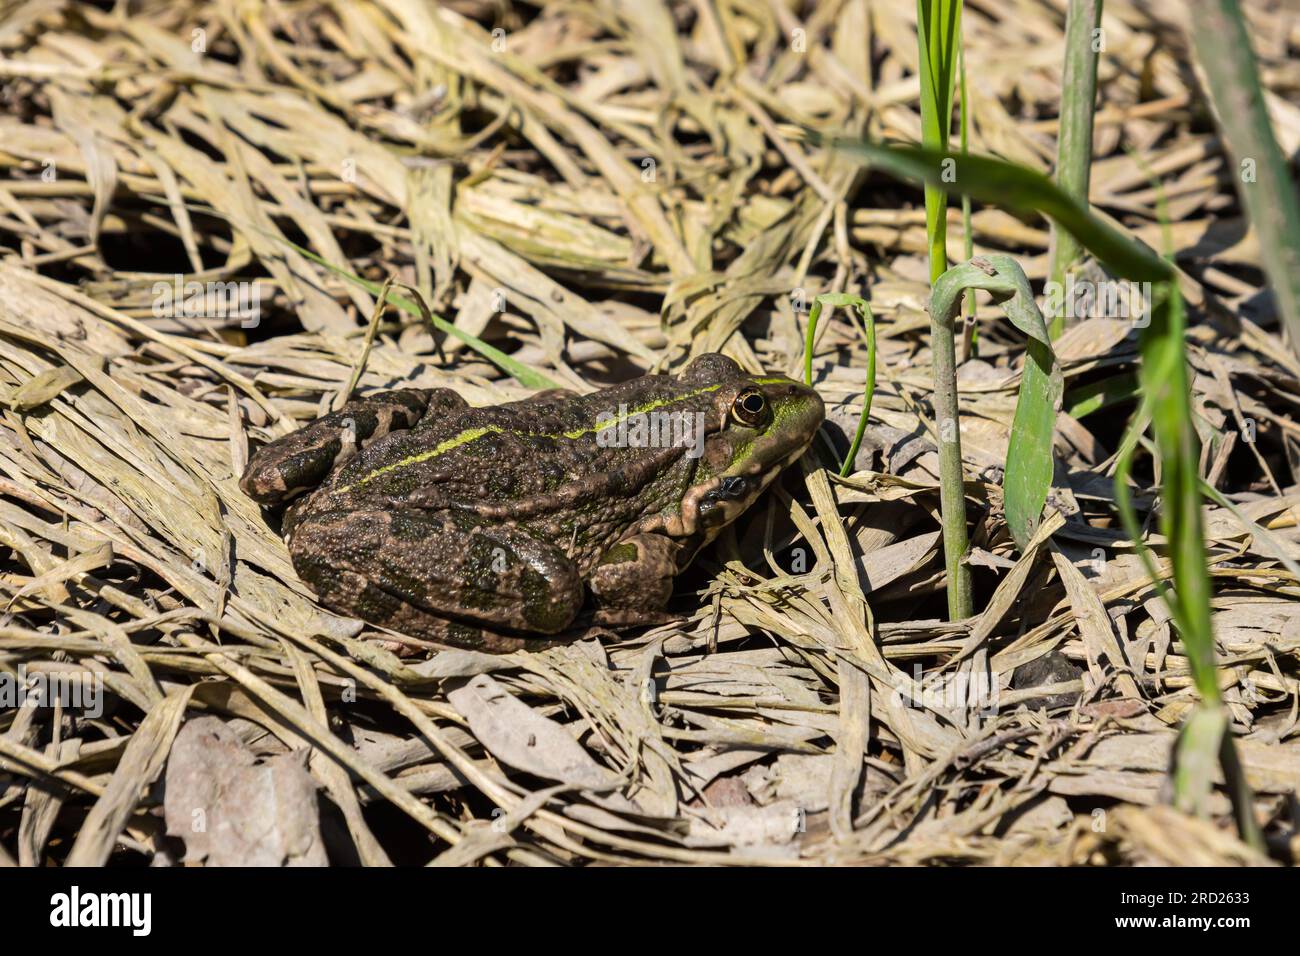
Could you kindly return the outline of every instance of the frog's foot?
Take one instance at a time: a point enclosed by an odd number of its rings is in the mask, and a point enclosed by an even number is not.
[[[583,587],[576,566],[559,550],[510,525],[481,527],[473,515],[412,509],[325,512],[305,517],[296,528],[290,543],[295,568],[327,607],[427,640],[498,652],[538,646],[539,642],[509,632],[531,632],[550,636],[566,630],[583,604]]]
[[[355,456],[360,449],[395,431],[411,428],[437,414],[467,407],[463,399],[449,389],[400,389],[378,393],[346,404],[342,409],[314,421],[300,429],[260,448],[252,457],[240,481],[240,487],[252,499],[264,505],[279,505],[321,484],[332,471]]]
[[[595,623],[623,627],[663,624],[678,619],[664,611],[673,589],[673,579],[678,570],[683,545],[673,539],[660,534],[638,534],[621,541],[604,554],[589,576],[589,585],[597,600],[598,607],[592,618]]]

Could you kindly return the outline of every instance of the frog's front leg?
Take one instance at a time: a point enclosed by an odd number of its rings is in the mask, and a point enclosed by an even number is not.
[[[589,574],[588,584],[599,605],[593,619],[597,623],[615,626],[630,626],[662,623],[673,618],[664,609],[672,593],[674,576],[679,572],[684,544],[662,534],[638,534],[625,539],[606,552]]]
[[[400,389],[376,394],[347,403],[342,409],[314,421],[300,429],[262,447],[252,456],[240,482],[241,489],[254,500],[265,505],[279,505],[321,484],[332,470],[349,460],[362,448],[394,431],[412,428],[423,419],[427,421],[439,413],[465,408],[466,402],[449,389]]]
[[[494,644],[479,627],[553,635],[567,628],[581,607],[585,592],[576,566],[562,551],[511,525],[482,525],[474,514],[400,508],[318,513],[304,517],[289,540],[294,567],[327,606],[418,637],[488,650],[507,650],[526,645],[518,637]]]

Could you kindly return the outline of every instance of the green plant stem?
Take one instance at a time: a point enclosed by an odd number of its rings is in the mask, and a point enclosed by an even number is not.
[[[866,430],[874,394],[876,378],[876,339],[873,312],[864,298],[846,293],[825,293],[815,297],[810,312],[805,335],[804,372],[805,385],[812,386],[812,355],[817,325],[824,305],[855,310],[859,315],[868,352],[866,379],[864,390],[863,407],[853,439],[839,472],[841,477],[846,477],[850,474]]]
[[[1300,203],[1290,178],[1288,168],[1271,128],[1244,21],[1236,0],[1188,0],[1190,30],[1197,59],[1204,71],[1207,89],[1222,132],[1222,139],[1233,160],[1238,193],[1258,234],[1261,263],[1269,280],[1292,351],[1300,356]]]
[[[855,296],[850,298],[849,306],[858,312],[862,330],[868,351],[866,377],[863,400],[863,407],[855,433],[840,470],[840,477],[846,477],[851,473],[864,437],[873,399],[876,379],[876,337],[873,313],[865,300]]]
[[[931,338],[934,413],[936,417],[940,465],[940,490],[950,619],[956,620],[973,614],[970,571],[965,559],[968,545],[955,370],[954,315],[934,313],[932,305]],[[917,0],[918,43],[922,147],[932,153],[946,153],[949,141],[956,46],[960,45],[961,0]],[[924,189],[931,283],[937,283],[946,271],[947,193],[929,178]],[[932,171],[951,183],[956,166],[945,158]]]
[[[960,130],[959,135],[960,151],[963,156],[968,155],[969,139],[969,103],[964,53],[964,43],[960,43],[958,49],[959,80]],[[976,295],[972,288],[966,292],[964,297],[965,309],[961,356],[962,362],[977,356]],[[970,194],[963,192],[961,198],[965,260],[969,261],[974,255],[973,235],[971,222],[972,206]]]
[[[1220,743],[1219,756],[1239,832],[1245,842],[1261,853],[1265,853],[1267,849],[1264,838],[1254,815],[1254,795],[1238,756],[1230,727],[1226,727]]]
[[[937,309],[931,304],[931,336],[934,389],[932,400],[937,429],[939,465],[941,515],[947,583],[947,599],[950,620],[960,620],[973,614],[972,580],[967,560],[968,542],[954,352],[954,312]]]
[[[1070,0],[1067,18],[1058,141],[1056,181],[1063,191],[1087,206],[1089,193],[1094,110],[1098,55],[1093,49],[1093,36],[1101,21],[1103,0]],[[1054,223],[1052,229],[1049,280],[1063,285],[1067,274],[1079,257],[1081,248],[1074,236]],[[1048,329],[1053,339],[1064,330],[1064,311],[1052,318]]]

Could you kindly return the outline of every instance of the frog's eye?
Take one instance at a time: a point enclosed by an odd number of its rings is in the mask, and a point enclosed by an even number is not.
[[[732,414],[736,421],[743,425],[751,427],[756,427],[761,424],[768,409],[767,401],[762,392],[754,388],[748,388],[741,391],[735,398],[732,408]]]

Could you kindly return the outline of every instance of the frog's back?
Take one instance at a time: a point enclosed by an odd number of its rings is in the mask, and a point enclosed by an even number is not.
[[[472,511],[494,521],[516,521],[543,535],[608,541],[622,526],[673,504],[689,481],[694,466],[682,445],[647,447],[630,444],[610,429],[620,418],[643,408],[672,409],[681,403],[682,389],[666,379],[652,377],[587,395],[470,409],[390,435],[373,444],[337,472],[304,506],[303,513],[381,506]]]

